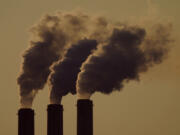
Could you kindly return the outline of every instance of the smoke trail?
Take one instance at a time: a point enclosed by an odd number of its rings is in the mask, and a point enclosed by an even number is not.
[[[22,72],[18,78],[17,81],[20,86],[20,91],[21,103],[22,107],[32,107],[32,102],[38,90],[43,89],[44,86],[51,71],[50,71],[49,67],[55,62],[61,59],[64,54],[65,50],[73,43],[75,43],[85,37],[88,37],[88,24],[90,20],[90,17],[82,13],[61,13],[59,12],[54,15],[46,15],[34,26],[31,29],[33,39],[30,42],[30,47],[25,52],[23,56],[24,60],[22,66]]]
[[[50,72],[49,67],[53,62],[58,60],[61,55],[62,55],[64,46],[66,45],[67,39],[67,35],[62,31],[56,28],[59,22],[58,18],[51,18],[50,16],[46,16],[40,23],[38,26],[32,28],[33,34],[39,37],[41,39],[38,41],[32,41],[30,42],[31,46],[30,47],[25,53],[23,56],[24,60],[22,68],[22,72],[20,76],[18,78],[18,84],[20,85],[20,89],[21,103],[22,107],[31,107],[33,99],[39,89],[43,89],[45,83]],[[51,27],[47,26],[49,22],[53,23]]]
[[[158,25],[154,27],[152,32],[147,31],[143,28],[133,27],[115,28],[107,44],[101,44],[95,52],[88,57],[86,61],[82,64],[81,71],[78,76],[76,87],[79,98],[88,98],[96,91],[108,94],[115,90],[121,90],[123,87],[123,82],[130,80],[139,80],[140,73],[147,71],[149,67],[162,62],[166,55],[168,51],[168,44],[171,43],[170,36],[170,28],[162,25]],[[148,32],[151,34],[148,36]]]
[[[61,60],[56,64],[55,64],[53,68],[53,72],[50,77],[51,88],[51,92],[50,97],[51,103],[55,104],[59,104],[61,101],[62,96],[63,96],[69,93],[70,92],[73,94],[77,93],[76,92],[76,82],[77,76],[80,71],[81,64],[85,61],[88,56],[89,56],[93,49],[95,49],[97,44],[96,40],[92,40],[84,39],[85,40],[80,40],[77,44],[73,45],[72,46],[72,47],[68,49],[66,54],[65,55],[62,60]]]
[[[96,90],[106,93],[110,93],[114,89],[120,89],[124,80],[136,79],[139,77],[139,73],[147,70],[149,66],[151,66],[162,61],[168,49],[161,44],[168,44],[169,34],[163,26],[159,26],[156,30],[154,35],[145,37],[145,30],[136,28],[129,28],[124,24],[120,26],[111,23],[105,17],[95,17],[81,12],[65,13],[58,12],[53,15],[45,15],[31,30],[33,39],[30,42],[30,47],[25,52],[23,56],[24,60],[22,66],[22,72],[18,78],[17,81],[20,86],[21,107],[31,107],[34,98],[37,92],[42,89],[46,83],[51,71],[50,67],[55,64],[52,74],[50,78],[52,88],[51,97],[51,102],[59,103],[61,96],[67,94],[67,92],[75,93],[75,79],[79,71],[79,70],[71,74],[75,75],[69,80],[63,81],[64,85],[57,85],[57,80],[65,79],[58,76],[60,75],[67,76],[71,73],[65,72],[61,74],[58,70],[59,68],[64,70],[61,65],[67,66],[66,62],[73,62],[73,60],[69,61],[65,60],[65,62],[61,61],[65,54],[66,50],[71,50],[70,48],[74,49],[74,45],[77,47],[85,42],[89,45],[89,42],[93,42],[92,48],[87,48],[87,54],[83,54],[82,61],[77,62],[80,65],[73,65],[75,68],[80,67],[82,63],[96,45],[94,44],[100,44],[97,50],[92,54],[89,57],[83,65],[77,81],[77,85],[78,89],[85,89],[91,93],[92,93]],[[113,74],[115,74],[115,78],[113,84],[109,79],[104,80]],[[124,68],[127,68],[128,72],[134,72],[135,75],[131,77],[130,73],[125,74]],[[121,69],[116,75],[117,69],[113,72],[111,64],[115,66],[113,67]],[[54,87],[61,87],[63,86],[69,89],[58,90]],[[106,89],[102,87],[103,83],[107,84],[103,86],[109,85]],[[90,39],[94,39],[95,41],[87,40],[81,41],[85,38]],[[100,83],[94,82],[94,80],[97,80],[101,79]],[[132,67],[130,68],[127,64],[131,65],[132,61]],[[90,84],[92,88],[86,88]],[[96,74],[101,77],[97,79]],[[68,87],[65,84],[72,84]],[[101,71],[99,67],[104,67]],[[105,74],[103,71],[110,72]],[[132,53],[131,55],[127,55],[128,53]],[[119,27],[121,27],[126,27],[123,29]],[[76,57],[74,57],[75,61],[76,61]],[[118,60],[114,60],[116,57]],[[122,77],[116,77],[120,75]],[[109,81],[110,84],[106,83]],[[117,27],[117,29],[113,28]],[[65,64],[61,64],[61,62]]]

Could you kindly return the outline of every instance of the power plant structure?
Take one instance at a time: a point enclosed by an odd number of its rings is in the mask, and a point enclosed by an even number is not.
[[[93,135],[93,104],[91,100],[87,99],[80,99],[78,100],[77,101],[77,135]],[[49,104],[47,107],[47,135],[63,135],[63,106],[59,104]],[[34,111],[33,109],[23,108],[18,110],[18,135],[34,135]]]
[[[91,100],[87,99],[79,99],[77,102],[77,135],[93,135],[93,102]]]
[[[50,104],[49,106],[48,104],[47,113],[47,135],[63,135],[63,106],[59,104]]]
[[[18,114],[18,135],[34,135],[34,110],[25,108],[21,109],[19,109]]]

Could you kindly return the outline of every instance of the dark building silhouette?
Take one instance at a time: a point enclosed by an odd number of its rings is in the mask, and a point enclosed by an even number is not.
[[[47,120],[47,135],[63,135],[63,106],[59,104],[50,104],[49,106],[48,104],[47,113],[48,113],[47,116],[48,117]]]
[[[18,114],[18,135],[34,135],[34,110],[25,108],[21,109],[19,109]]]
[[[93,135],[93,104],[91,100],[85,99],[81,99],[77,101],[77,135]]]

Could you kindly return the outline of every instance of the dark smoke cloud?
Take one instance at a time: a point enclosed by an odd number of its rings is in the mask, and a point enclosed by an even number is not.
[[[135,27],[115,28],[112,33],[109,39],[108,43],[101,44],[95,52],[88,57],[81,67],[81,71],[78,75],[77,84],[77,91],[80,98],[89,98],[90,95],[96,91],[108,94],[115,90],[122,90],[124,81],[135,80],[139,80],[140,73],[147,71],[149,67],[153,66],[154,64],[158,64],[162,62],[166,55],[168,51],[168,44],[171,43],[170,37],[170,33],[169,29],[165,26],[161,25],[156,25],[151,32],[146,30],[142,28]],[[150,33],[148,36],[148,32]]]
[[[22,72],[21,73],[17,80],[20,87],[21,107],[31,107],[34,98],[38,91],[43,89],[49,76],[52,90],[50,97],[51,102],[55,103],[59,103],[62,95],[66,95],[70,91],[73,95],[76,89],[75,87],[76,79],[75,79],[79,71],[76,67],[80,67],[82,62],[86,61],[81,68],[81,72],[78,76],[77,84],[77,90],[92,93],[96,91],[100,91],[104,93],[109,93],[115,90],[120,90],[123,85],[124,80],[139,79],[139,73],[147,71],[148,67],[161,63],[168,51],[166,45],[170,43],[169,37],[170,35],[169,31],[162,25],[158,25],[150,31],[145,32],[145,30],[137,27],[130,27],[126,24],[114,24],[103,17],[92,16],[80,12],[66,13],[58,12],[53,15],[46,15],[35,25],[31,29],[32,35],[32,39],[30,42],[30,46],[25,52],[23,56]],[[72,60],[66,60],[65,57],[69,58],[80,51],[83,47],[77,47],[87,43],[85,50],[86,54],[82,53],[82,57],[78,55],[79,59],[74,56]],[[76,62],[73,67],[63,68],[75,60]],[[96,45],[98,43],[98,49],[90,55],[91,51]],[[74,76],[66,80],[70,74]],[[95,40],[82,40],[86,38]],[[55,65],[53,69],[51,69],[52,66]],[[61,71],[57,71],[60,67]]]
[[[18,78],[18,83],[20,86],[21,105],[24,107],[31,107],[33,99],[39,89],[43,89],[45,83],[46,83],[49,73],[50,75],[50,70],[49,68],[52,63],[58,60],[62,54],[65,46],[67,42],[67,35],[63,32],[59,30],[56,28],[58,24],[59,20],[56,18],[51,18],[48,16],[46,16],[39,25],[31,29],[37,37],[41,39],[38,41],[34,41],[34,40],[30,42],[31,46],[30,47],[25,53],[23,56],[24,60],[22,68],[22,72],[20,76]],[[48,27],[47,24],[50,20],[53,23],[51,27]]]
[[[32,102],[38,90],[43,89],[44,86],[51,71],[50,71],[49,67],[55,62],[61,59],[64,54],[65,50],[70,47],[71,44],[76,42],[82,39],[91,35],[88,29],[88,24],[91,20],[90,17],[82,13],[63,13],[59,12],[54,15],[45,15],[36,25],[31,28],[32,35],[32,39],[30,42],[30,48],[27,49],[22,57],[24,58],[22,68],[22,72],[18,78],[17,81],[20,86],[20,91],[21,103],[22,107],[32,107]]]
[[[97,43],[96,40],[92,40],[84,39],[85,40],[80,40],[77,44],[73,45],[72,46],[72,47],[68,49],[65,55],[62,60],[61,60],[56,64],[55,64],[53,68],[53,72],[50,77],[51,89],[50,97],[51,103],[59,104],[61,101],[62,96],[63,96],[69,93],[70,92],[73,94],[77,93],[76,92],[76,82],[77,76],[80,71],[80,69],[81,65],[92,52],[92,50],[96,48]]]
[[[71,45],[76,43],[80,40],[85,39],[83,38],[95,39],[99,42],[101,42],[107,37],[109,30],[110,32],[108,23],[105,18],[101,17],[93,17],[88,15],[81,12],[66,13],[58,12],[53,15],[45,15],[37,24],[33,26],[30,30],[32,34],[32,39],[30,42],[30,47],[25,52],[23,56],[22,72],[19,77],[17,81],[20,87],[20,91],[21,103],[22,107],[31,107],[34,98],[36,94],[39,90],[43,89],[48,77],[51,72],[50,67],[64,56],[65,50],[71,47]],[[81,40],[80,45],[82,41]],[[54,90],[54,85],[53,88]]]

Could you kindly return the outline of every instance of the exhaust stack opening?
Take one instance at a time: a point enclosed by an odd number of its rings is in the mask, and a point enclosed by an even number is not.
[[[18,114],[18,135],[34,135],[34,110],[33,110],[29,108],[21,108],[23,109],[19,109]]]
[[[47,135],[63,135],[63,106],[59,104],[50,104],[49,106],[48,104],[47,113],[48,113],[47,116]]]
[[[93,135],[93,102],[91,100],[87,99],[79,99],[77,102],[77,135]]]

